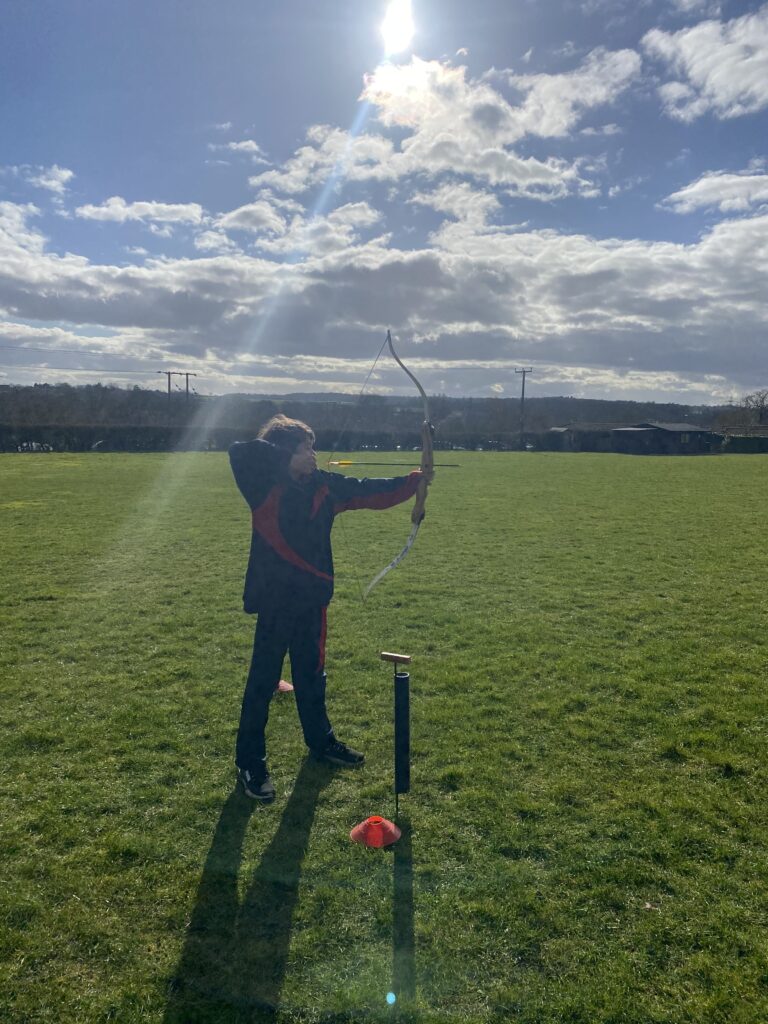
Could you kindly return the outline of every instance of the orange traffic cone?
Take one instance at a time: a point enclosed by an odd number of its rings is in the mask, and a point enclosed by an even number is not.
[[[391,845],[401,837],[401,830],[392,822],[380,816],[370,816],[350,831],[350,837],[353,841],[361,843],[369,847],[379,848]]]

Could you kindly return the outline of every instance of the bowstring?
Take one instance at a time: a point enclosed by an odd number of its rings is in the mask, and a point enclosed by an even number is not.
[[[330,464],[334,455],[340,451],[340,442],[348,430],[353,417],[358,411],[361,398],[387,345],[387,337],[385,337],[379,350],[356,397],[354,402],[343,423],[342,428],[326,461],[326,469],[330,472]],[[361,603],[365,606],[366,596],[364,586],[357,568],[353,568],[352,573],[353,579],[360,596]],[[349,551],[348,535],[343,520],[343,514],[336,517],[335,522],[339,521],[344,547]]]

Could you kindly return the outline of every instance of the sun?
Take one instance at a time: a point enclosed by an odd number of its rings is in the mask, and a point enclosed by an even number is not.
[[[408,48],[414,35],[414,26],[411,7],[411,0],[392,0],[388,8],[381,28],[385,49],[385,55],[389,56],[400,52]]]

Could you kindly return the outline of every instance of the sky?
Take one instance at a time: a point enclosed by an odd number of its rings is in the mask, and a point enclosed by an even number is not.
[[[531,367],[525,394],[719,405],[768,384],[766,299],[768,274],[768,4],[687,0],[422,0],[134,0],[130,5],[83,0],[5,0],[0,41],[0,383],[101,383],[164,388],[166,370],[191,372],[198,393],[360,392],[390,327],[399,353],[429,393],[460,397],[516,397],[521,367]],[[385,352],[364,387],[375,394],[410,394],[414,386]]]

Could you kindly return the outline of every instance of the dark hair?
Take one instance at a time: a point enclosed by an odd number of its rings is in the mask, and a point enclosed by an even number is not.
[[[315,440],[315,434],[309,426],[301,421],[289,418],[282,414],[277,414],[261,427],[257,436],[262,439],[282,448],[294,451],[302,441],[309,440],[314,446]]]

